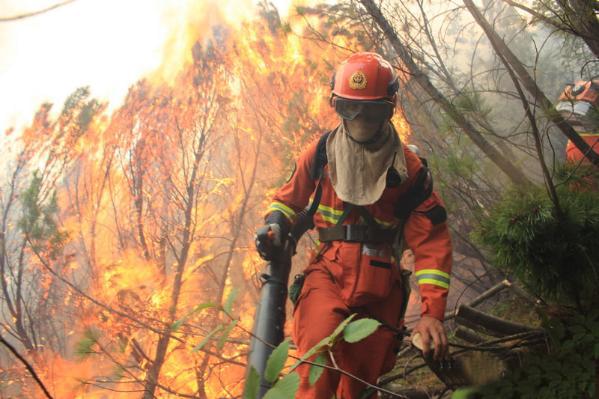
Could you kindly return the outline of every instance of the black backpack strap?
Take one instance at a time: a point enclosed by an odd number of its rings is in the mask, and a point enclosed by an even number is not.
[[[430,197],[433,191],[433,181],[429,170],[424,163],[422,167],[419,171],[414,184],[399,200],[395,208],[395,216],[399,219],[405,222],[411,213],[428,198]],[[435,225],[442,223],[447,219],[446,209],[441,205],[437,205],[432,208],[423,212],[431,221]]]
[[[432,180],[429,169],[423,165],[418,174],[414,183],[406,193],[401,196],[395,208],[395,215],[398,219],[405,220],[410,214],[410,213],[426,200],[432,194],[433,188]]]
[[[327,139],[331,132],[331,130],[322,135],[319,140],[316,148],[315,157],[310,170],[310,176],[313,180],[318,181],[313,200],[311,205],[307,212],[310,217],[314,216],[320,203],[322,195],[322,178],[324,168],[328,161],[326,151],[326,145]]]
[[[331,131],[329,131],[322,135],[319,140],[317,144],[314,161],[310,170],[310,175],[313,180],[320,180],[322,176],[323,170],[325,166],[328,162],[326,150],[326,143]]]
[[[313,218],[317,210],[321,200],[322,194],[322,175],[324,167],[327,163],[326,146],[326,142],[330,132],[330,131],[321,136],[317,145],[314,162],[313,162],[309,172],[312,179],[318,182],[314,192],[314,197],[310,207],[299,213],[296,223],[292,228],[291,234],[297,242],[304,233],[314,227]]]

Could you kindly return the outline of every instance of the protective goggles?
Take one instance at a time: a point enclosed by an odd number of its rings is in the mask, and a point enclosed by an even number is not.
[[[336,112],[345,120],[354,120],[359,116],[368,121],[382,121],[390,119],[392,117],[395,105],[394,102],[386,100],[364,101],[351,100],[338,97],[333,97],[331,100]]]

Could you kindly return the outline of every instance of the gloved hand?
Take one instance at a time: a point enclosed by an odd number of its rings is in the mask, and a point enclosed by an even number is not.
[[[256,248],[260,256],[265,260],[271,260],[274,249],[282,247],[284,243],[283,229],[278,223],[271,223],[260,228],[256,231],[255,238]]]

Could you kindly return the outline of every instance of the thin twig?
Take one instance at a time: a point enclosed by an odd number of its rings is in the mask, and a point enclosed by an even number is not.
[[[0,22],[10,22],[20,20],[31,17],[39,15],[47,12],[61,7],[76,1],[77,0],[67,0],[62,2],[61,2],[40,10],[17,15],[8,17],[0,17]]]
[[[38,385],[42,390],[48,399],[53,399],[53,398],[42,381],[37,374],[29,362],[18,352],[14,346],[4,339],[4,337],[0,336],[0,343],[7,347],[12,354],[20,361],[23,363]]]

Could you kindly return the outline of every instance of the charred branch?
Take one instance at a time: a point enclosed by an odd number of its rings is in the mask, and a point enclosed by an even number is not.
[[[0,342],[24,365],[36,382],[37,384],[43,392],[45,396],[49,399],[53,399],[52,395],[51,395],[46,387],[30,363],[18,352],[14,346],[7,341],[4,337],[0,336]]]
[[[492,316],[466,305],[461,305],[457,308],[455,319],[458,324],[471,328],[472,330],[496,337],[503,337],[520,333],[531,333],[539,330],[521,324],[508,321]]]

